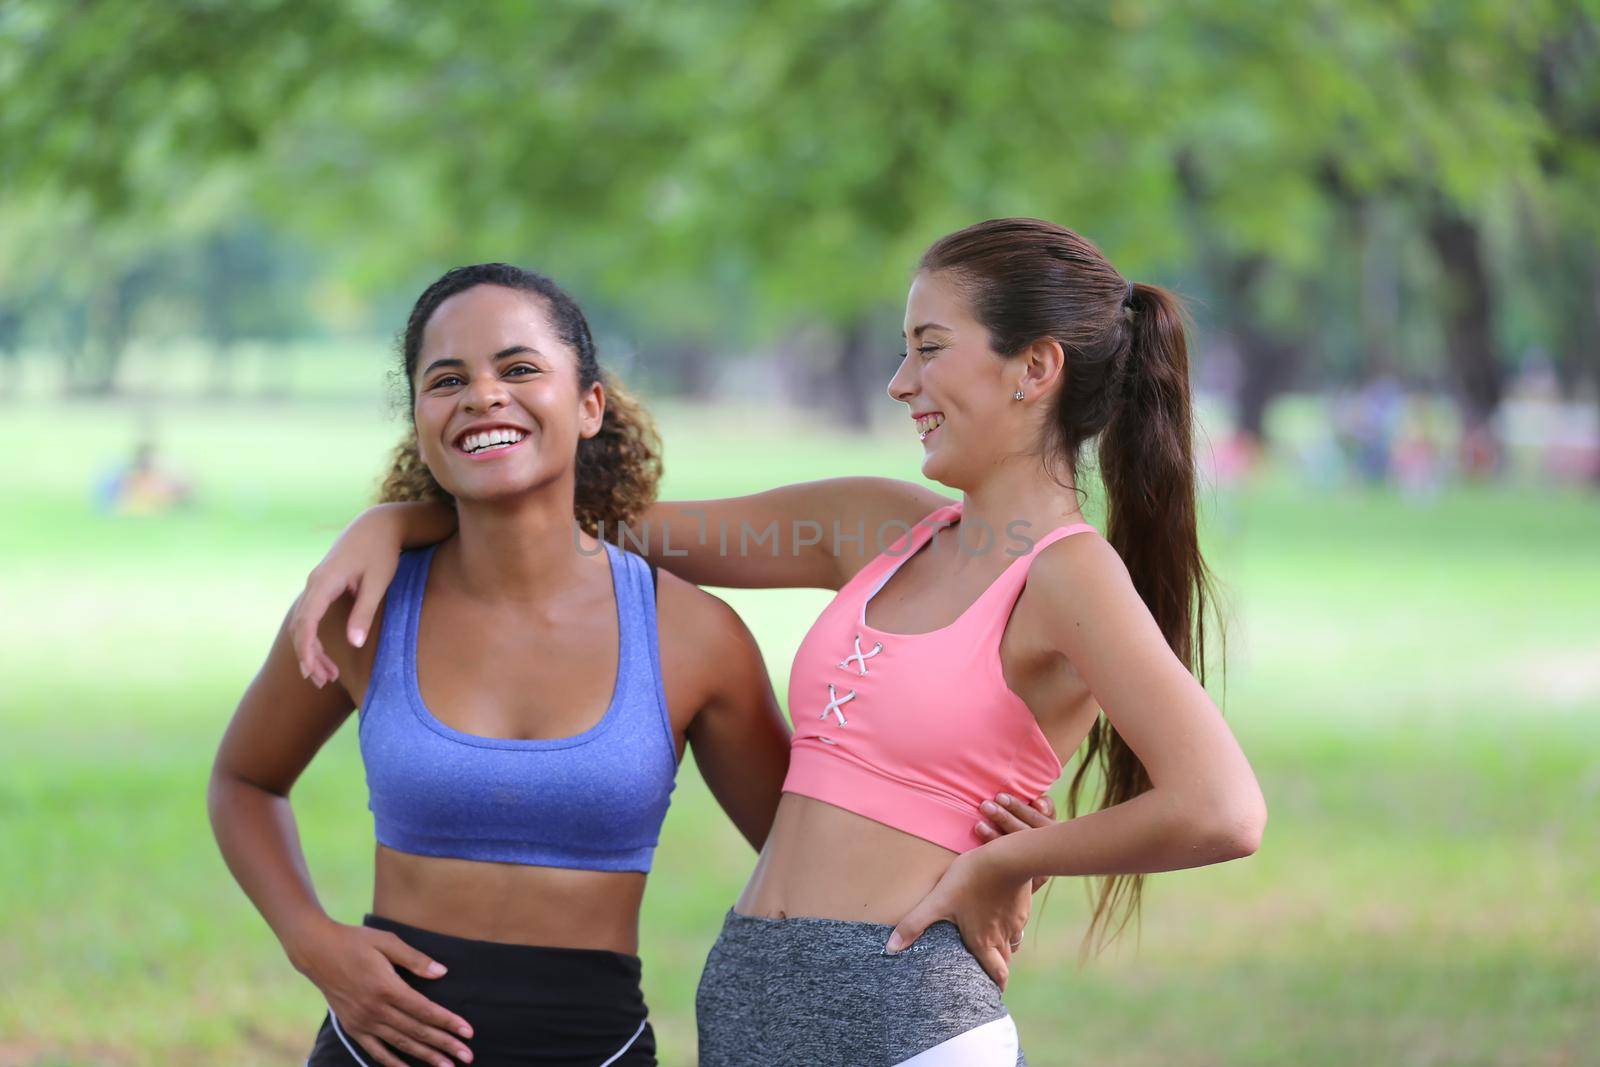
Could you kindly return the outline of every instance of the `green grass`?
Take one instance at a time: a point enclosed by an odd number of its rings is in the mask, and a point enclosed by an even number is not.
[[[1033,1064],[1580,1064],[1600,1043],[1600,498],[1528,490],[1463,488],[1421,505],[1384,494],[1311,491],[1282,476],[1243,491],[1207,496],[1207,553],[1224,583],[1230,626],[1228,675],[1211,683],[1263,784],[1272,814],[1262,851],[1245,861],[1148,879],[1142,931],[1080,970],[1074,956],[1086,915],[1081,882],[1057,885],[1031,931],[1008,994]],[[32,399],[0,408],[0,555],[0,1064],[298,1064],[321,1017],[317,992],[295,973],[220,862],[205,819],[202,790],[217,737],[308,568],[368,493],[396,429],[381,406],[188,403],[141,409]],[[694,981],[721,918],[753,861],[686,765],[651,880],[644,924],[645,985],[667,1065],[692,1063]],[[697,497],[846,472],[915,475],[916,442],[905,432],[870,438],[833,437],[800,419],[661,407],[670,494]],[[344,730],[310,769],[294,801],[324,903],[349,920],[369,903],[372,843],[353,731]],[[111,517],[92,510],[89,487],[148,417],[158,420],[163,453],[198,485],[195,507],[162,517]],[[791,653],[826,596],[805,592],[727,592],[760,638],[781,694]]]

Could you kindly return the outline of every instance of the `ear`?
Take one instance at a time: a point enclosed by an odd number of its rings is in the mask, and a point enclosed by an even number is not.
[[[603,385],[597,381],[590,386],[580,397],[579,414],[579,434],[581,439],[587,439],[596,436],[602,427],[606,400]]]
[[[1034,396],[1054,386],[1065,377],[1065,353],[1059,341],[1047,336],[1034,341],[1020,353],[1023,372],[1017,383],[1029,394]]]

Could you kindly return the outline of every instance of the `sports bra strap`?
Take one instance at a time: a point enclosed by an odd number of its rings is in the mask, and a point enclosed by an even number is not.
[[[374,683],[381,678],[404,678],[406,670],[406,656],[413,627],[412,621],[419,611],[427,569],[425,565],[438,546],[431,546],[403,551],[399,557],[395,574],[388,588],[383,605],[383,612],[371,674]],[[370,683],[367,697],[373,695]],[[368,701],[363,699],[362,708],[366,707]]]
[[[1032,563],[1044,549],[1060,540],[1078,533],[1095,531],[1094,527],[1086,523],[1073,523],[1056,528],[1037,540],[1029,551],[1012,562],[980,599],[990,601],[984,610],[975,613],[987,639],[998,642],[1003,635],[1016,604],[1025,586]]]

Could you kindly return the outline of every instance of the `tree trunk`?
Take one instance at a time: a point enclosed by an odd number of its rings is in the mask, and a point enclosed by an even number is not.
[[[843,334],[837,368],[833,376],[836,400],[834,415],[837,421],[853,431],[864,432],[870,429],[874,390],[882,388],[884,384],[874,372],[871,341],[872,333],[870,316],[862,315],[851,322]]]
[[[206,243],[203,255],[204,271],[201,317],[210,346],[209,394],[218,397],[234,393],[235,355],[238,332],[235,325],[237,311],[236,294],[236,262],[226,236],[214,234]]]
[[[87,355],[82,376],[77,384],[79,391],[93,395],[108,395],[115,391],[117,372],[126,350],[132,315],[132,294],[129,278],[125,275],[100,288],[91,299],[89,313]]]
[[[1267,274],[1269,265],[1264,256],[1228,257],[1216,275],[1224,289],[1224,305],[1239,358],[1240,375],[1234,400],[1236,428],[1258,446],[1266,441],[1265,416],[1270,404],[1293,380],[1296,369],[1296,349],[1264,327],[1255,312],[1257,287]]]
[[[87,360],[89,325],[88,301],[72,301],[63,308],[58,325],[58,342],[61,353],[63,375],[62,382],[64,392],[69,396],[74,393],[83,373],[83,368]]]
[[[1366,358],[1364,369],[1368,377],[1395,374],[1398,365],[1396,345],[1400,325],[1399,266],[1392,242],[1386,239],[1379,208],[1373,199],[1364,199],[1354,209],[1360,230],[1361,254],[1361,335]]]
[[[18,389],[20,376],[20,338],[22,321],[20,313],[10,306],[0,304],[0,397],[9,396]]]
[[[676,395],[690,400],[705,401],[713,395],[715,383],[715,362],[706,346],[696,341],[687,341],[673,344],[653,354],[668,371],[670,389]]]
[[[1436,205],[1426,227],[1445,282],[1440,299],[1449,364],[1457,384],[1457,394],[1463,421],[1463,462],[1468,475],[1487,475],[1499,466],[1500,444],[1492,423],[1505,391],[1505,371],[1497,357],[1493,328],[1494,294],[1483,261],[1477,224],[1446,205]]]
[[[1180,149],[1175,162],[1189,223],[1198,238],[1199,256],[1205,274],[1215,279],[1221,293],[1222,326],[1230,336],[1238,358],[1239,375],[1233,400],[1236,429],[1258,448],[1265,443],[1265,414],[1272,400],[1294,379],[1297,350],[1266,328],[1257,312],[1256,288],[1271,267],[1268,259],[1258,254],[1240,256],[1226,251],[1226,242],[1214,231],[1209,214],[1211,197],[1192,153]]]

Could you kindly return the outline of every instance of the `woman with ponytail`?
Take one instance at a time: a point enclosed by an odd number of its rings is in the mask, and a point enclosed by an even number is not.
[[[298,967],[329,1005],[308,1065],[487,1064],[647,1065],[656,1063],[636,954],[641,893],[686,745],[728,816],[757,850],[769,832],[787,762],[787,733],[758,652],[739,618],[721,601],[597,536],[603,527],[637,518],[654,499],[660,468],[655,432],[644,412],[603,376],[582,310],[547,277],[498,263],[447,272],[417,300],[400,345],[412,424],[381,495],[448,511],[452,532],[438,544],[403,554],[382,588],[370,587],[359,625],[348,597],[332,602],[321,653],[339,670],[339,685],[314,684],[298,669],[285,627],[241,702],[219,749],[208,794],[214,831],[228,865]],[[372,912],[358,926],[336,922],[319,905],[299,845],[288,793],[301,772],[355,706],[377,840]]]
[[[1030,890],[1053,874],[1098,879],[1085,951],[1114,937],[1137,911],[1143,875],[1246,857],[1259,846],[1267,811],[1249,764],[1202,684],[1209,579],[1198,548],[1187,352],[1179,305],[1164,289],[1129,282],[1080,234],[1038,219],[995,219],[941,238],[923,256],[908,293],[902,352],[887,388],[906,405],[922,444],[922,474],[960,493],[957,501],[909,483],[867,477],[828,479],[725,500],[656,503],[644,512],[648,556],[690,581],[735,587],[808,586],[838,590],[797,651],[788,692],[794,733],[782,800],[756,869],[711,951],[698,994],[701,1064],[1005,1065],[1025,1063],[1002,997],[1011,954],[1021,948]],[[302,667],[320,681],[335,671],[317,646],[315,622],[334,593],[387,583],[398,549],[448,534],[448,514],[413,505],[363,516],[311,576],[291,627]],[[1082,757],[1067,793],[1071,818],[1056,823],[1018,800],[1043,795],[1075,753]],[[1082,519],[1080,481],[1093,448],[1106,495],[1104,536]],[[1095,770],[1102,785],[1097,809],[1079,816],[1080,793]]]

